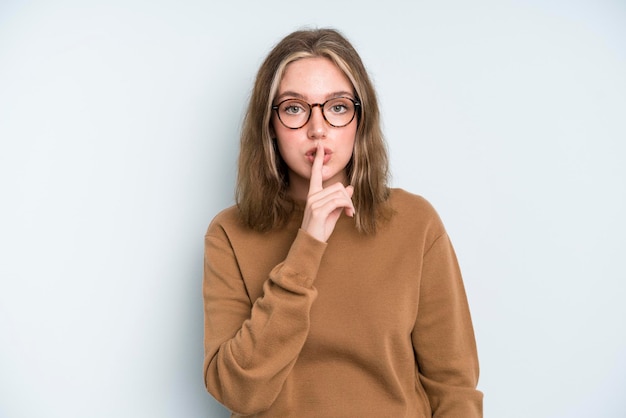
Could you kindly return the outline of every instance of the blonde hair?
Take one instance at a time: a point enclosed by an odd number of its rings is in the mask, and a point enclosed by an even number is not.
[[[290,217],[295,204],[288,194],[288,169],[280,155],[270,132],[272,106],[287,64],[303,58],[312,57],[325,57],[334,62],[348,78],[354,87],[357,100],[361,103],[353,155],[346,168],[348,178],[354,189],[353,200],[356,212],[355,221],[358,231],[366,233],[375,232],[378,221],[390,217],[388,179],[388,160],[385,142],[380,126],[379,110],[375,91],[360,57],[348,40],[337,31],[332,29],[298,30],[283,38],[271,51],[259,69],[242,127],[236,195],[236,201],[244,224],[260,232],[283,226]]]

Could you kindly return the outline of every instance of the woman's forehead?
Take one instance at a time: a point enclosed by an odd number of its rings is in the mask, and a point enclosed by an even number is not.
[[[303,58],[290,63],[286,67],[279,85],[277,97],[285,96],[288,93],[296,97],[304,99],[311,99],[315,98],[320,99],[340,95],[352,94],[354,88],[348,78],[338,66],[328,58],[322,57],[316,57],[312,58]]]

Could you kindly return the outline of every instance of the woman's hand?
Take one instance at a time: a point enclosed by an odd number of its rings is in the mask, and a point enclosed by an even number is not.
[[[312,167],[309,190],[301,228],[315,238],[320,241],[326,242],[332,233],[338,220],[343,210],[350,217],[354,216],[355,210],[351,199],[353,192],[353,186],[344,186],[340,183],[336,183],[326,188],[323,188],[322,172],[323,168],[324,152],[323,146],[320,141],[317,146],[317,150]]]

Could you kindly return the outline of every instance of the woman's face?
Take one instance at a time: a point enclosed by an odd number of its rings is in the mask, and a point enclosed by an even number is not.
[[[340,182],[347,185],[346,167],[352,156],[357,127],[356,115],[348,125],[341,127],[333,127],[324,120],[320,106],[312,107],[312,112],[308,123],[299,129],[290,129],[283,125],[274,110],[271,121],[273,134],[276,138],[279,152],[288,167],[290,192],[294,198],[305,200],[308,192],[311,170],[318,142],[322,142],[325,153],[322,174],[324,186]],[[326,58],[315,57],[297,60],[287,65],[273,104],[275,105],[287,99],[299,99],[310,104],[323,103],[330,99],[338,97],[347,97],[355,99],[351,82],[333,62]]]

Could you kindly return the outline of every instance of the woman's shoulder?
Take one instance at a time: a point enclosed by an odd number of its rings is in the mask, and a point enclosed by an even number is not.
[[[427,199],[420,195],[414,194],[400,188],[392,188],[390,191],[389,201],[393,211],[394,221],[406,226],[413,225],[421,229],[428,230],[432,232],[438,231],[440,233],[444,231],[444,227],[438,213],[433,206]]]
[[[418,211],[424,215],[437,216],[437,212],[429,201],[425,198],[423,196],[411,193],[401,188],[390,188],[390,202],[395,211],[404,211],[408,210],[413,211]]]
[[[241,228],[242,224],[240,214],[237,205],[233,205],[222,210],[216,214],[210,223],[207,231],[207,235],[211,235],[224,231],[230,230],[234,228]]]

